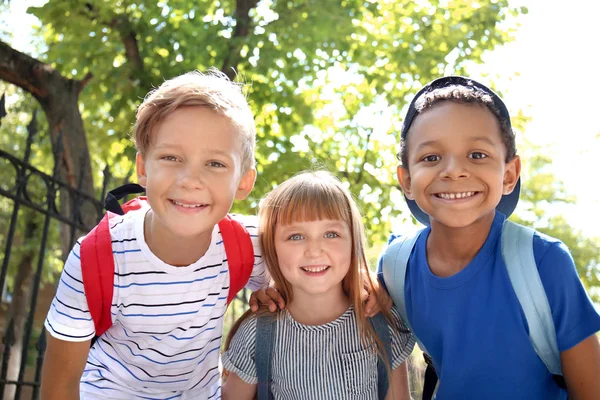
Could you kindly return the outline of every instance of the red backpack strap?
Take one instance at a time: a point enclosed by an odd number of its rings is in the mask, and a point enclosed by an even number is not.
[[[249,234],[245,227],[239,222],[228,215],[218,223],[222,236],[228,263],[230,279],[230,286],[227,304],[230,304],[238,292],[244,288],[249,280],[252,271],[254,266],[254,248]]]
[[[125,203],[121,206],[123,213],[124,214],[128,212],[133,210],[137,210],[143,207],[147,204],[147,197],[145,196],[139,196]]]
[[[89,310],[95,325],[96,336],[101,336],[112,324],[111,309],[113,293],[114,275],[115,268],[109,226],[109,218],[111,213],[107,213],[96,227],[94,227],[82,241],[80,248],[80,256],[83,284]]]

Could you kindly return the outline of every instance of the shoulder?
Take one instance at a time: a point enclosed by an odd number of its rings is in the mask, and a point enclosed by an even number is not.
[[[230,217],[241,224],[248,230],[257,230],[258,228],[258,220],[257,216],[253,215],[231,214],[229,214]]]
[[[390,326],[392,357],[392,369],[396,368],[410,356],[415,344],[415,338],[402,320],[399,313],[395,307],[390,310],[393,321],[393,326]]]
[[[254,348],[254,344],[255,340],[257,324],[257,317],[256,313],[250,313],[239,325],[232,338],[231,339],[231,348],[242,346],[246,348]]]
[[[228,349],[224,353],[228,359],[234,360],[233,359],[250,357],[254,358],[256,343],[256,339],[257,317],[256,313],[249,313],[246,317],[242,316],[243,320],[237,327],[237,328],[230,340]]]
[[[408,256],[412,257],[416,247],[416,243],[422,238],[427,238],[427,232],[424,236],[423,233],[429,231],[426,227],[425,229],[413,230],[403,235],[398,235],[392,234],[388,240],[387,246],[384,250],[379,263],[383,263],[382,267],[387,264],[392,267],[400,260],[402,255],[406,255],[406,261],[408,261]]]
[[[567,259],[572,263],[572,257],[569,250],[565,244],[558,239],[537,231],[534,233],[533,248],[536,261],[538,264],[541,262],[550,258],[558,257],[558,260],[563,260]]]
[[[123,215],[119,215],[113,214],[109,219],[109,225],[111,237],[115,240],[129,240],[140,235],[140,231],[143,232],[144,220],[146,214],[149,209],[149,205],[140,209],[130,211]]]

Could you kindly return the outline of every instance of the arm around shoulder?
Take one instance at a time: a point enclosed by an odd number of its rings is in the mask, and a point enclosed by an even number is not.
[[[64,341],[53,337],[47,333],[47,344],[42,372],[41,393],[41,400],[79,399],[79,390],[80,380],[85,367],[89,351],[91,341],[75,342]]]

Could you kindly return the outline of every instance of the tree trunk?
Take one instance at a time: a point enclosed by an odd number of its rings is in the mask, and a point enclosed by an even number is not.
[[[78,95],[91,77],[90,75],[80,81],[66,78],[50,66],[14,49],[0,40],[0,79],[16,85],[33,95],[41,105],[47,119],[57,170],[57,178],[61,181],[91,197],[95,198],[90,157],[82,120],[78,105]],[[9,380],[16,380],[22,362],[21,358],[23,346],[28,346],[23,341],[26,320],[31,302],[31,284],[34,271],[33,265],[34,253],[25,255],[19,266],[15,288],[13,309],[15,341],[12,347],[7,376]],[[80,222],[86,226],[92,226],[97,222],[98,214],[96,208],[89,202],[84,201],[77,205]],[[72,218],[76,199],[65,188],[60,193],[60,204],[58,212],[65,217]],[[64,255],[68,254],[71,243],[71,228],[61,223],[61,245]],[[6,385],[4,399],[12,399],[16,388],[14,385]],[[28,221],[25,237],[32,236],[28,233],[34,222]]]
[[[94,194],[93,178],[88,146],[78,105],[79,94],[90,79],[91,75],[86,76],[83,80],[76,80],[67,78],[50,66],[14,49],[0,40],[0,79],[16,85],[33,95],[40,103],[47,119],[55,156],[59,167],[59,179],[76,189],[81,181],[80,190],[93,198]],[[88,203],[83,202],[81,213],[82,221],[85,225],[93,226],[97,218],[97,211]],[[66,191],[61,191],[60,202],[60,213],[65,216],[70,217],[73,206],[73,200]],[[70,235],[61,235],[63,242],[68,248],[69,244],[64,242],[69,240]],[[60,145],[57,141],[62,138]],[[63,149],[59,153],[58,148]]]

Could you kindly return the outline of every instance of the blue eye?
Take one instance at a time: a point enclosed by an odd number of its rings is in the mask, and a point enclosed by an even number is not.
[[[303,239],[303,236],[300,234],[293,234],[288,237],[288,241],[289,240],[295,241]]]
[[[332,232],[328,232],[323,236],[326,238],[336,238],[340,236],[335,232],[331,231]]]
[[[422,161],[429,162],[436,162],[441,160],[441,157],[437,155],[428,155],[424,157],[423,156]]]
[[[479,159],[483,159],[488,157],[487,155],[481,152],[473,152],[469,154],[469,158],[478,160]]]

